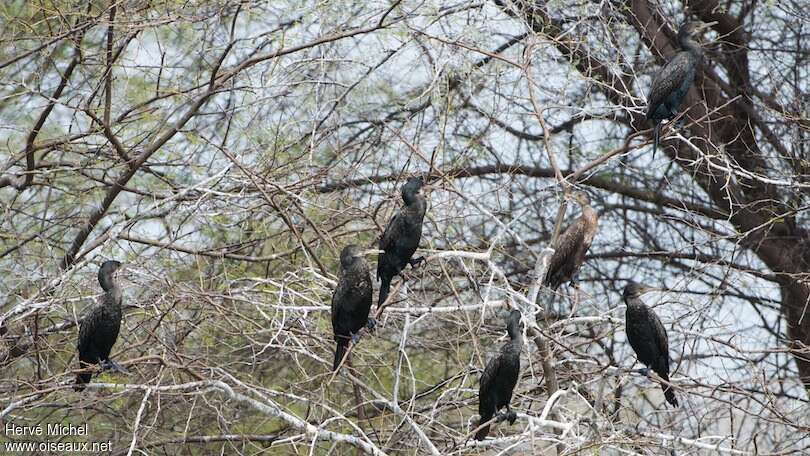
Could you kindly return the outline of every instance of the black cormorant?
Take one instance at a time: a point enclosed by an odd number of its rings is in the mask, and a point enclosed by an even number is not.
[[[103,263],[98,272],[98,280],[104,292],[99,304],[95,307],[81,320],[77,347],[79,356],[80,367],[85,369],[95,364],[101,363],[102,369],[110,369],[118,371],[123,370],[109,358],[112,347],[115,343],[119,333],[122,316],[122,291],[115,279],[115,273],[121,266],[120,262],[111,260]],[[82,372],[77,375],[74,389],[80,391],[84,389],[84,385],[92,379],[92,372]]]
[[[641,301],[640,296],[649,291],[653,291],[658,289],[630,282],[624,288],[623,298],[626,304],[626,330],[628,341],[641,362],[653,371],[667,383],[662,383],[662,388],[667,402],[677,408],[678,403],[674,393],[669,385],[669,364],[668,337],[664,327],[657,315]]]
[[[357,333],[365,326],[373,328],[374,320],[369,318],[373,295],[373,287],[368,264],[363,257],[363,251],[357,245],[348,245],[343,248],[340,257],[341,271],[339,281],[332,297],[331,311],[332,315],[332,323],[336,347],[333,365],[333,370],[337,370],[344,357],[350,341],[356,342]]]
[[[379,242],[379,248],[384,251],[378,255],[377,276],[381,281],[378,306],[383,306],[388,296],[392,279],[397,275],[409,264],[414,268],[425,258],[421,257],[412,258],[420,243],[423,219],[426,211],[426,200],[419,192],[423,185],[423,179],[419,177],[410,177],[400,191],[405,205],[389,222]]]
[[[576,192],[573,196],[581,207],[582,215],[569,226],[559,237],[554,246],[554,251],[548,267],[544,281],[544,285],[556,290],[561,284],[573,280],[584,262],[586,254],[597,232],[598,226],[598,217],[596,212],[591,208],[588,196],[582,192]]]
[[[501,347],[499,354],[490,361],[485,368],[480,380],[479,399],[479,405],[480,425],[490,421],[500,408],[506,407],[507,412],[504,418],[508,419],[509,423],[513,424],[517,415],[511,411],[510,404],[514,389],[517,383],[520,369],[520,356],[522,348],[522,334],[520,326],[521,313],[517,310],[512,310],[506,319],[508,332],[510,340]],[[477,431],[474,439],[482,440],[488,435],[490,426],[486,424]]]
[[[647,119],[652,121],[654,125],[654,139],[653,158],[657,149],[659,138],[661,121],[667,119],[675,117],[682,102],[693,82],[695,73],[703,54],[699,43],[694,40],[693,35],[711,25],[698,21],[686,21],[678,30],[678,41],[682,51],[676,54],[656,75],[652,83],[648,98]]]

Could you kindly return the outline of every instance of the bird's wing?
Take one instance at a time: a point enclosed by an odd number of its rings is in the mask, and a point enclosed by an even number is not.
[[[673,57],[657,74],[652,83],[648,98],[648,108],[647,112],[648,116],[674,91],[681,85],[684,79],[688,76],[690,63],[688,53],[684,52],[680,52]]]
[[[480,386],[482,391],[490,388],[500,369],[501,358],[500,353],[491,359],[487,364],[481,376],[480,381]]]
[[[337,328],[336,327],[336,322],[340,320],[338,320],[338,316],[341,311],[339,304],[344,301],[347,293],[347,287],[345,281],[343,277],[341,277],[335,290],[332,297],[331,308],[331,313],[333,329]]]
[[[561,234],[555,245],[555,251],[550,261],[546,276],[546,283],[550,280],[553,275],[558,275],[568,259],[575,254],[584,237],[584,229],[581,219],[577,219],[570,225]]]
[[[396,234],[399,230],[399,228],[402,223],[402,211],[398,211],[394,216],[389,222],[379,241],[379,249],[384,250],[390,249],[393,245],[395,241]]]
[[[661,358],[665,363],[665,369],[668,373],[669,369],[669,358],[668,335],[660,319],[652,309],[648,309],[650,315],[650,319],[653,321],[655,334],[655,339],[660,351]]]
[[[85,352],[86,352],[92,339],[92,335],[95,333],[97,324],[100,317],[101,310],[100,306],[95,305],[84,315],[79,324],[79,335],[77,344],[77,348],[80,355]]]
[[[576,249],[577,253],[576,262],[576,267],[578,268],[583,264],[588,251],[596,234],[597,228],[592,225],[582,216],[577,222],[579,229],[578,237],[576,240]]]
[[[382,278],[383,274],[384,263],[383,259],[387,252],[393,249],[398,232],[402,229],[400,227],[403,223],[402,217],[403,218],[402,212],[400,209],[389,222],[379,240],[378,247],[385,252],[378,254],[377,274],[377,278]]]
[[[495,404],[489,402],[491,397],[490,392],[494,386],[494,382],[500,369],[501,359],[500,353],[488,362],[480,378],[479,399],[479,412],[482,413],[486,410],[495,407]]]

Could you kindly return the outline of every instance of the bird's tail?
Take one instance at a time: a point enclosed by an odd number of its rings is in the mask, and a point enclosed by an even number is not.
[[[666,401],[674,407],[678,407],[679,405],[673,390],[669,384],[669,379],[668,374],[664,373],[662,376],[659,372],[659,376],[667,383],[662,383],[661,386],[665,396]]]
[[[653,150],[652,157],[654,160],[657,149],[659,141],[661,124],[660,121],[657,121],[654,127],[653,136],[654,141],[653,146]]]
[[[481,441],[485,439],[489,433],[490,425],[486,424],[477,431],[475,435],[475,440]],[[479,425],[482,423],[486,423],[492,419],[492,415],[482,415],[479,421]]]
[[[550,287],[551,285],[551,281],[550,266],[546,271],[544,277],[543,275],[542,282],[543,286]]]
[[[668,403],[677,408],[679,405],[675,395],[672,389],[669,385],[663,385],[662,387],[664,392],[665,398]]]
[[[348,348],[348,340],[340,337],[337,342],[333,364],[333,371],[337,370],[343,360]]]
[[[388,297],[390,290],[391,282],[392,278],[390,278],[383,276],[381,279],[380,291],[379,292],[378,308],[383,305]]]
[[[92,377],[92,373],[81,373],[76,375],[76,379],[74,387],[74,391],[83,391],[85,388],[85,384],[89,383]]]

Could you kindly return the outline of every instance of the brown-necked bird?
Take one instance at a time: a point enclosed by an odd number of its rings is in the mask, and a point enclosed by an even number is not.
[[[554,253],[550,261],[544,280],[544,285],[555,290],[562,284],[574,280],[584,262],[587,253],[598,230],[598,215],[590,206],[589,197],[583,192],[574,192],[573,197],[580,206],[582,213],[558,238],[554,246]]]

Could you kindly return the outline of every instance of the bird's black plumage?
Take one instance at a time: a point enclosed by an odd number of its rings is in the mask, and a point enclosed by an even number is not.
[[[80,324],[77,348],[81,368],[86,368],[102,362],[102,367],[115,366],[110,357],[110,352],[118,337],[122,316],[122,291],[113,274],[122,266],[118,261],[105,261],[98,271],[98,280],[104,292],[99,304],[92,309],[82,320]],[[92,372],[84,372],[77,374],[74,390],[80,391],[84,389],[84,385],[92,379]]]
[[[520,356],[522,348],[522,335],[520,327],[521,313],[513,309],[507,317],[507,329],[510,339],[501,348],[499,354],[488,362],[480,379],[479,400],[479,406],[480,424],[490,421],[501,407],[507,407],[507,418],[512,424],[516,418],[509,405],[518,379],[520,367]],[[490,426],[486,424],[476,432],[475,439],[482,440],[488,435]]]
[[[372,326],[374,321],[369,319],[369,314],[372,303],[373,287],[368,264],[363,257],[363,251],[356,245],[347,245],[342,251],[340,256],[341,270],[338,284],[333,294],[331,307],[333,332],[336,343],[336,347],[333,365],[333,370],[337,370],[347,350],[349,343],[362,327],[367,325]]]
[[[379,249],[384,251],[378,256],[377,276],[381,281],[378,306],[383,306],[388,296],[392,279],[397,275],[409,264],[414,268],[423,258],[412,258],[418,247],[421,239],[422,225],[426,209],[426,200],[419,192],[423,185],[422,177],[411,177],[401,189],[401,193],[405,206],[391,219],[379,241]]]
[[[694,34],[707,25],[698,21],[687,21],[679,28],[678,41],[682,50],[673,57],[655,76],[648,96],[648,103],[646,118],[654,124],[654,139],[653,158],[657,149],[659,138],[661,121],[667,119],[675,117],[689,89],[693,83],[696,70],[702,58],[703,53],[699,43],[693,39]]]
[[[625,286],[623,297],[626,304],[626,330],[628,339],[639,360],[653,371],[666,382],[669,383],[669,361],[668,338],[665,328],[656,314],[641,301],[640,296],[653,288],[631,282]],[[676,407],[678,403],[674,393],[669,385],[665,383],[661,385],[668,403]]]
[[[590,206],[589,198],[585,193],[577,192],[574,197],[581,207],[582,214],[559,236],[554,246],[555,251],[550,261],[544,280],[544,285],[556,290],[562,283],[571,281],[584,263],[585,257],[598,230],[598,215]]]

